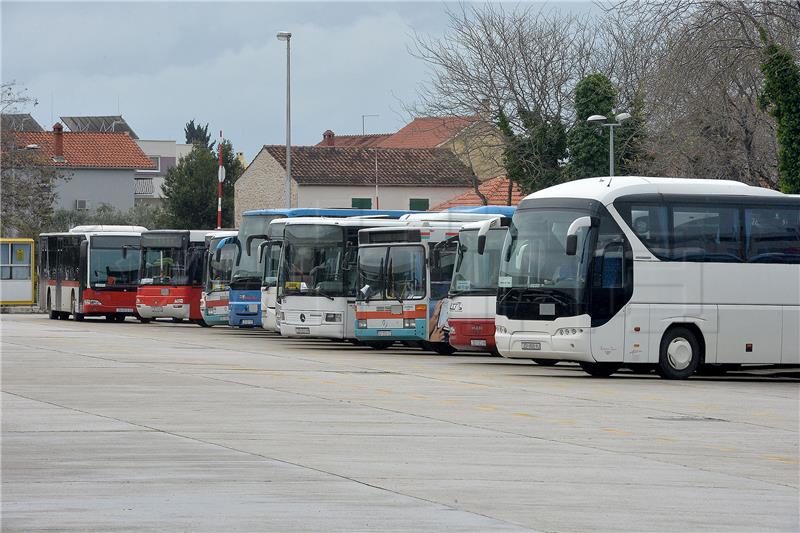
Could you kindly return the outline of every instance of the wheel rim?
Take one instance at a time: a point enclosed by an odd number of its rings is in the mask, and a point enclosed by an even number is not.
[[[691,344],[688,340],[682,337],[679,337],[672,340],[668,346],[667,353],[670,365],[677,370],[682,370],[687,368],[691,363],[693,356],[693,352]]]

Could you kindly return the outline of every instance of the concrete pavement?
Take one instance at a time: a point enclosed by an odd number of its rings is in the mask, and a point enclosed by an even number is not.
[[[800,527],[798,444],[800,440],[799,373],[785,370],[740,372],[725,378],[696,377],[686,382],[663,381],[652,375],[621,374],[610,379],[591,379],[574,366],[541,367],[530,363],[474,355],[438,356],[401,348],[379,351],[322,340],[287,340],[262,332],[159,322],[154,324],[51,321],[40,315],[3,315],[0,319],[2,338],[2,518],[4,531],[61,530],[84,531],[395,531],[400,530],[507,531],[519,529],[549,531],[797,531]]]

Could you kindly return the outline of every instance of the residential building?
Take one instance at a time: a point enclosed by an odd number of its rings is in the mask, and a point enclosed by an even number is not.
[[[438,148],[411,149],[403,148],[377,148],[339,147],[335,146],[292,146],[292,189],[293,207],[408,209],[427,210],[432,206],[467,191],[475,177],[450,150]],[[235,184],[235,213],[237,226],[240,221],[242,212],[253,209],[286,208],[285,187],[285,145],[268,145],[263,147]]]
[[[135,177],[137,170],[151,170],[156,166],[142,151],[133,139],[126,133],[70,132],[64,132],[61,123],[56,123],[51,131],[34,132],[22,131],[13,133],[17,146],[37,151],[47,163],[58,170],[64,178],[56,182],[57,201],[56,208],[87,210],[106,204],[123,211],[134,206]]]
[[[137,170],[135,174],[135,204],[159,205],[163,200],[162,185],[169,169],[177,165],[179,160],[191,151],[193,145],[180,143],[170,140],[148,140],[136,139],[136,143],[153,164],[153,168]]]
[[[473,188],[446,201],[432,207],[431,211],[442,211],[453,207],[491,205],[511,205],[516,207],[524,197],[524,193],[517,183],[511,183],[506,176],[499,176],[485,181],[477,188],[484,199],[476,193]],[[511,186],[511,200],[509,203],[509,186]]]

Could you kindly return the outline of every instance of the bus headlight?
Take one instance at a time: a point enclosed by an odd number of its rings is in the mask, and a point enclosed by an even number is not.
[[[360,318],[357,322],[357,327],[360,329],[367,329],[367,320],[361,319]]]
[[[98,300],[90,299],[85,299],[84,301],[84,305],[93,306],[97,306],[102,305],[102,302]]]
[[[415,329],[416,327],[416,320],[412,318],[404,318],[403,323],[403,328]]]
[[[173,303],[180,304],[184,303],[184,302],[183,298],[176,298]]]
[[[342,314],[340,313],[325,313],[324,320],[325,322],[340,323],[342,322]]]

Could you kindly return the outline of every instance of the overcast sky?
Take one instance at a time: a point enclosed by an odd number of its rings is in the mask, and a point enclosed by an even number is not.
[[[315,144],[329,127],[338,134],[361,133],[361,114],[380,114],[379,118],[367,118],[367,133],[395,131],[409,120],[402,103],[413,103],[418,85],[428,77],[426,65],[409,54],[413,31],[439,36],[448,28],[445,3],[65,3],[2,3],[2,81],[17,80],[40,104],[29,110],[47,130],[59,116],[122,114],[141,138],[183,140],[183,126],[191,117],[208,124],[216,137],[220,128],[250,160],[261,145],[285,143],[285,44],[274,37],[278,30],[292,31],[292,144]]]

